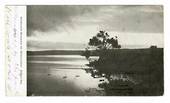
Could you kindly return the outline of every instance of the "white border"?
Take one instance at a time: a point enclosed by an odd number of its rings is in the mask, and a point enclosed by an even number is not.
[[[170,14],[169,10],[170,12],[169,0],[99,0],[52,0],[43,0],[45,1],[39,0],[12,0],[4,0],[1,4],[0,11],[1,9],[0,18],[1,22],[0,36],[0,48],[2,48],[0,53],[1,62],[0,67],[0,96],[2,103],[15,103],[13,102],[20,103],[24,103],[22,102],[29,103],[48,103],[55,102],[59,103],[59,102],[63,103],[67,102],[72,103],[81,103],[79,102],[86,103],[90,103],[88,102],[95,103],[103,103],[101,102],[108,103],[157,103],[170,103],[170,62],[170,39],[170,28],[169,30],[170,24],[169,25],[170,21],[169,22]],[[4,9],[4,5],[16,5],[14,4],[20,5],[33,5],[31,4],[38,5],[36,4],[42,5],[46,5],[67,4],[71,4],[69,5],[76,4],[89,4],[94,5],[92,4],[99,5],[106,5],[104,4],[115,5],[119,4],[122,5],[146,5],[144,4],[151,5],[164,5],[164,40],[165,48],[164,55],[165,59],[164,64],[164,73],[165,89],[164,96],[156,97],[107,97],[32,97],[10,97],[10,98],[5,96],[4,75],[4,49],[4,40],[1,38],[4,38],[4,35],[1,35],[2,34],[4,34],[4,25],[3,27],[4,19],[4,15],[3,13]]]
[[[25,96],[27,92],[26,91],[26,71],[27,73],[26,66],[26,26],[26,19],[27,21],[26,14],[26,6],[5,6],[5,46],[5,65],[6,71],[5,69],[6,83],[6,95],[9,96]]]

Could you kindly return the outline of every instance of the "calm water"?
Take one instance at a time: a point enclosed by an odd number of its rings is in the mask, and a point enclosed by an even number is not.
[[[85,57],[77,55],[35,55],[33,56],[28,56],[27,60],[28,74],[28,95],[105,95],[102,88],[99,88],[98,85],[100,83],[100,79],[105,79],[104,77],[102,78],[93,78],[90,73],[86,73],[86,69],[91,69],[85,65],[89,63]]]
[[[27,59],[27,66],[28,80],[27,87],[28,95],[34,95],[39,96],[44,95],[51,96],[62,95],[60,96],[66,95],[70,96],[71,95],[75,95],[79,96],[86,95],[106,95],[106,92],[104,88],[103,89],[101,83],[109,83],[108,79],[106,79],[105,74],[98,75],[96,70],[85,65],[89,63],[89,62],[84,56],[74,55],[34,55],[32,56],[28,56]],[[120,74],[113,74],[115,75],[110,75],[111,80],[116,80],[120,79],[124,81],[130,81],[134,83],[136,82],[131,78],[127,76]],[[97,59],[97,57],[94,57],[90,59],[93,60]]]

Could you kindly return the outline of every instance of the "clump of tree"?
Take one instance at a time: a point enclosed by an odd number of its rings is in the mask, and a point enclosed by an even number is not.
[[[109,37],[111,36],[105,31],[101,31],[103,30],[99,31],[96,35],[91,38],[90,38],[88,43],[89,47],[87,48],[86,49],[85,53],[84,53],[87,59],[88,57],[89,59],[90,53],[89,48],[91,47],[96,49],[98,51],[106,50],[111,49],[117,49],[121,48],[121,46],[118,42],[118,38],[117,36],[113,37]]]
[[[89,46],[97,47],[95,48],[100,50],[105,49],[110,49],[121,48],[121,45],[118,44],[118,39],[116,35],[114,39],[114,37],[110,37],[108,33],[104,31],[99,31],[99,33],[98,33],[90,39],[88,45],[89,43]]]

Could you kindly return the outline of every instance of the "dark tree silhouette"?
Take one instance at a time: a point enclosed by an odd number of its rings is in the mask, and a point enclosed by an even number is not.
[[[108,33],[104,31],[98,31],[100,32],[96,34],[98,35],[92,37],[89,41],[88,45],[89,43],[89,46],[97,47],[95,48],[100,50],[104,49],[110,49],[121,48],[121,47],[118,43],[117,36],[114,37],[116,38],[111,37],[113,38],[108,38],[110,37]]]
[[[89,45],[86,49],[83,55],[88,59],[90,56],[90,55],[94,54],[88,49],[92,48],[96,50],[95,53],[98,52],[100,55],[104,50],[113,49],[117,49],[121,48],[121,45],[118,44],[118,38],[116,35],[115,38],[111,37],[110,37],[108,33],[104,31],[99,31],[96,35],[89,39],[88,45]]]

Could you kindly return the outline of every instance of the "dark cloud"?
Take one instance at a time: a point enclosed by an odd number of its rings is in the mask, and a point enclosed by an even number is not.
[[[27,15],[28,36],[33,35],[33,31],[49,32],[50,31],[60,31],[60,29],[65,27],[74,28],[74,26],[88,25],[92,25],[95,24],[101,26],[101,25],[105,27],[107,29],[111,31],[132,32],[149,32],[162,33],[163,31],[163,7],[161,6],[70,6],[72,5],[68,6],[60,5],[62,6],[56,5],[58,6],[28,6],[27,11]],[[82,21],[81,17],[85,17]],[[78,17],[78,19],[74,18]]]
[[[58,31],[60,27],[63,27],[65,25],[72,27],[74,26],[74,23],[72,23],[72,18],[74,18],[76,16],[82,15],[86,13],[94,11],[97,8],[94,6],[87,6],[89,7],[83,6],[66,6],[62,5],[52,6],[40,6],[36,5],[34,6],[28,6],[27,9],[27,17],[28,35],[28,36],[33,34],[31,33],[36,30],[36,31],[40,31],[45,32],[53,30],[54,31]]]

